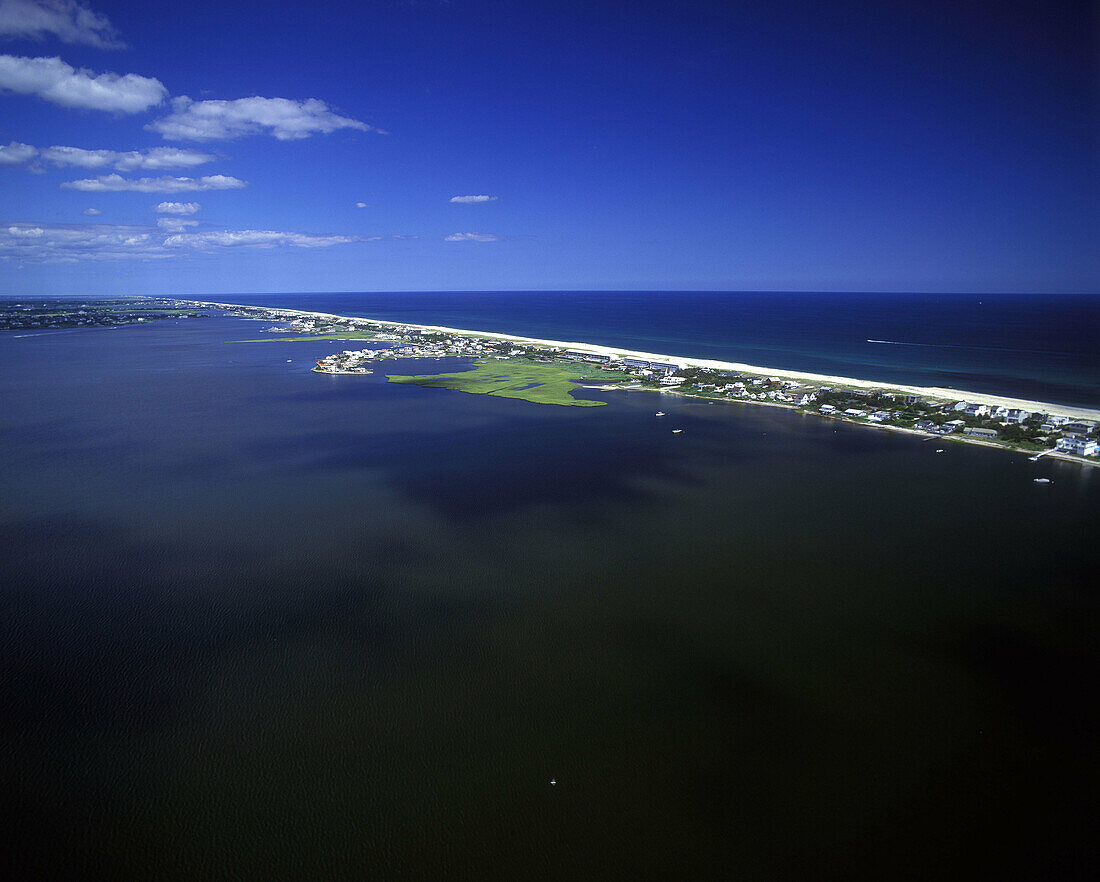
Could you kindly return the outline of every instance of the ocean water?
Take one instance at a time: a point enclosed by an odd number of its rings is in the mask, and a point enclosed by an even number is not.
[[[446,293],[399,293],[218,296],[219,301],[273,306],[515,334],[571,342],[588,342],[672,355],[712,358],[761,366],[923,386],[940,386],[1069,405],[1100,407],[1100,296],[763,293],[741,292],[455,292]]]
[[[696,403],[650,392],[584,392],[607,407],[559,408],[384,382],[386,373],[424,365],[380,364],[372,376],[319,376],[308,369],[333,343],[227,343],[256,336],[256,322],[220,318],[0,338],[0,727],[12,878],[265,879],[284,878],[468,879],[1093,878],[1096,867],[1096,640],[1100,472],[1075,465],[920,439],[767,407]]]

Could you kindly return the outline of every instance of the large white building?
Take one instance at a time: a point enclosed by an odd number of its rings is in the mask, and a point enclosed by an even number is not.
[[[1057,443],[1056,449],[1081,456],[1096,456],[1100,455],[1100,444],[1095,440],[1081,436],[1073,435],[1068,435],[1059,439]]]

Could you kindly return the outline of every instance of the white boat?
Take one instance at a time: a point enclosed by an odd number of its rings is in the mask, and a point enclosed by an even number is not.
[[[945,450],[941,448],[940,449],[936,449],[935,452],[938,453],[936,454],[945,452]]]
[[[1035,483],[1048,484],[1052,483],[1051,479],[1043,477],[1033,479]]]
[[[657,417],[662,417],[666,415],[664,412],[656,412],[655,415]]]
[[[680,429],[675,429],[673,430],[672,430],[674,434],[678,434],[682,432],[684,430]]]

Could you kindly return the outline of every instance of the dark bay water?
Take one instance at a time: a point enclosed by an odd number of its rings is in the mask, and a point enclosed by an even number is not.
[[[141,879],[270,878],[490,879],[1091,878],[1095,873],[1097,544],[1100,473],[1069,464],[931,442],[772,408],[691,403],[652,393],[586,393],[610,402],[603,408],[562,408],[385,383],[383,366],[371,377],[316,376],[307,367],[337,343],[226,344],[256,335],[257,323],[218,317],[185,323],[0,338],[0,620],[5,758],[0,783],[18,821],[7,831],[21,880],[98,872]]]
[[[223,295],[214,300],[508,333],[538,338],[601,344],[657,353],[732,361],[770,368],[812,372],[911,385],[939,386],[1069,405],[1100,407],[1100,296],[752,292],[571,292],[467,292]]]

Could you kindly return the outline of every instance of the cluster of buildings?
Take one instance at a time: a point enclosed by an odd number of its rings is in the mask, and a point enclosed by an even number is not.
[[[358,374],[368,374],[372,372],[368,369],[362,366],[364,361],[370,360],[378,354],[378,350],[366,350],[356,351],[346,350],[342,352],[327,356],[317,361],[315,370],[326,373],[341,374],[353,373]]]
[[[950,405],[948,409],[955,412],[960,412],[973,417],[993,419],[1005,423],[1014,423],[1021,424],[1035,416],[1046,416],[1041,414],[1036,414],[1020,409],[1010,409],[1003,406],[979,404],[960,401]]]
[[[567,350],[560,355],[566,359],[592,362],[607,366],[615,366],[629,371],[639,376],[647,376],[657,378],[668,377],[681,369],[680,365],[668,362],[629,357],[614,359],[610,355],[578,350]]]
[[[413,328],[396,327],[386,331],[371,332],[372,338],[379,342],[392,344],[381,348],[368,348],[360,350],[348,350],[325,357],[317,362],[317,370],[330,373],[370,373],[362,364],[368,361],[398,357],[414,358],[470,357],[475,358],[493,357],[500,358],[528,355],[527,350],[509,343],[463,336],[426,332]],[[347,332],[346,329],[336,329],[305,322],[294,322],[289,330],[319,333]]]
[[[1098,425],[1094,422],[1085,420],[1074,420],[1068,417],[995,405],[978,404],[960,401],[948,406],[949,410],[1004,426],[1029,424],[1045,435],[1058,435],[1054,444],[1055,450],[1082,456],[1100,456],[1100,443],[1093,436]],[[966,426],[964,420],[954,420],[943,423],[944,427],[960,428],[964,434],[995,439],[1000,434],[996,428]]]

